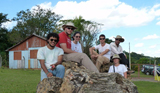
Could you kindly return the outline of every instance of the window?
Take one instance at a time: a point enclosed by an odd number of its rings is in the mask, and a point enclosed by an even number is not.
[[[30,58],[33,59],[37,59],[37,54],[38,50],[30,50]]]

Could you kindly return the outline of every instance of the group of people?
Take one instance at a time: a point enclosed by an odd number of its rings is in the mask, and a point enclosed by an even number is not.
[[[100,67],[104,64],[106,64],[113,61],[114,65],[110,67],[108,72],[110,73],[114,73],[115,72],[120,74],[126,78],[127,78],[127,68],[129,67],[129,63],[125,55],[121,46],[120,47],[120,42],[124,42],[124,39],[119,35],[116,36],[115,41],[110,44],[105,43],[105,35],[100,35],[99,38],[100,44],[93,47],[89,48],[91,60],[82,50],[82,47],[79,41],[81,39],[81,35],[80,32],[75,32],[72,37],[73,39],[73,41],[72,42],[70,37],[69,37],[76,28],[73,23],[69,22],[68,22],[62,26],[62,27],[64,31],[58,34],[54,33],[49,33],[47,36],[47,45],[39,49],[37,54],[37,58],[39,61],[41,65],[41,81],[45,78],[55,76],[61,78],[63,78],[65,73],[65,69],[63,65],[61,65],[62,61],[71,61],[79,63],[86,67],[88,70],[93,71],[97,73],[99,73]],[[99,52],[98,54],[95,50],[98,50]]]

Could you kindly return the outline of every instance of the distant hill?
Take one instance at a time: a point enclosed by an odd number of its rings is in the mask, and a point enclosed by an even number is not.
[[[130,56],[131,54],[131,63],[134,64],[154,64],[155,59],[156,60],[156,64],[160,64],[160,57],[154,57],[146,56],[143,54],[139,54],[135,52],[131,52]],[[126,55],[129,60],[129,53],[125,51],[124,52]]]

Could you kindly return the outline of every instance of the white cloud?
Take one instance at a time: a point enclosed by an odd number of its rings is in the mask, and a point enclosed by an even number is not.
[[[160,25],[160,21],[156,23],[156,25]]]
[[[75,1],[60,1],[54,6],[53,7],[51,2],[47,3],[41,3],[40,6],[42,6],[44,8],[48,8],[52,9],[55,13],[64,16],[63,20],[64,19],[72,19],[76,17],[77,16],[83,16],[83,18],[87,20],[91,20],[96,22],[104,24],[103,28],[102,29],[104,30],[115,27],[119,27],[123,26],[128,27],[140,26],[145,25],[155,19],[156,16],[160,16],[160,9],[158,9],[160,6],[159,4],[155,5],[151,8],[150,9],[146,8],[145,7],[140,9],[132,7],[131,5],[128,5],[123,2],[121,2],[118,0],[90,0],[86,1],[82,1],[78,3]]]
[[[137,43],[136,45],[135,43],[135,47],[141,47],[145,44],[141,43]]]
[[[7,21],[9,22],[2,23],[2,27],[4,27],[8,29],[12,29],[14,25],[15,26],[16,26],[17,22],[13,21],[11,22]]]
[[[39,4],[42,8],[48,9],[49,8],[57,14],[59,14],[63,16],[63,19],[72,19],[81,15],[84,19],[93,21],[104,24],[102,28],[102,30],[105,30],[110,28],[119,27],[129,27],[142,26],[147,24],[152,21],[157,17],[160,17],[160,4],[157,4],[150,8],[146,7],[140,8],[136,8],[123,2],[121,2],[118,0],[88,0],[86,1],[77,2],[75,1],[60,1],[55,5],[53,6],[51,2],[46,2]],[[36,7],[34,5],[31,9],[31,10]],[[156,24],[159,25],[159,23]]]
[[[112,39],[110,40],[115,41],[115,36],[112,36],[108,39]]]
[[[154,48],[158,45],[153,45],[148,48]]]
[[[151,35],[149,35],[145,37],[143,37],[143,40],[151,39],[155,39],[160,38],[160,36],[158,36],[155,34]]]

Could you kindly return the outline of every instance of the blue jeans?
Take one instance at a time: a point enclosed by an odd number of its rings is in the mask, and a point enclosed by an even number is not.
[[[57,65],[55,69],[53,71],[50,69],[47,70],[53,74],[53,76],[55,76],[61,78],[63,78],[65,73],[65,67],[62,65]],[[47,76],[45,72],[44,73],[43,69],[41,69],[41,81],[45,78],[47,78]]]

